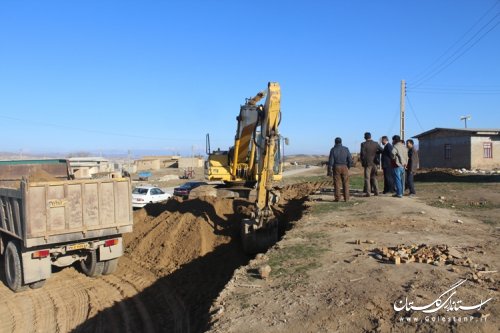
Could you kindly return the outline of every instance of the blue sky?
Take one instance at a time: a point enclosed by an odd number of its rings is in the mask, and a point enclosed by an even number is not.
[[[435,127],[462,127],[459,117],[466,114],[473,115],[468,127],[500,127],[500,25],[500,5],[498,0],[340,1],[88,1],[24,1],[2,0],[0,7],[0,151],[48,152],[153,150],[166,153],[177,151],[189,154],[193,145],[196,152],[204,153],[205,133],[211,133],[212,147],[227,148],[233,142],[239,105],[265,87],[268,81],[278,81],[282,89],[282,114],[281,133],[290,139],[287,153],[327,153],[335,137],[340,135],[348,147],[357,152],[365,130],[376,136],[398,134],[400,80],[408,80],[408,94],[413,110],[407,105],[407,137]],[[452,60],[457,56],[456,60],[438,73],[431,67],[431,77],[418,86],[420,74],[437,60]]]

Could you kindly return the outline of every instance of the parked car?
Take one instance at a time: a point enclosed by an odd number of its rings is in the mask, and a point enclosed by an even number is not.
[[[184,184],[176,188],[174,188],[174,195],[179,196],[185,199],[187,199],[191,190],[198,187],[202,185],[207,185],[207,183],[206,182],[196,181],[192,181]]]
[[[148,181],[148,180],[152,175],[152,173],[148,171],[144,171],[139,173],[138,174],[139,180],[142,181]]]
[[[159,188],[154,186],[137,186],[132,192],[132,207],[137,208],[141,208],[150,203],[154,203],[168,200],[171,196],[171,194],[165,192]]]

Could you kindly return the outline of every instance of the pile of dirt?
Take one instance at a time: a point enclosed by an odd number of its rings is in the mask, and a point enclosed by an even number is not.
[[[160,275],[168,274],[183,265],[214,250],[218,246],[229,243],[232,237],[237,235],[237,230],[239,223],[240,215],[237,208],[244,207],[249,204],[243,200],[233,200],[222,198],[207,197],[184,201],[174,199],[165,204],[159,204],[134,212],[134,233],[124,237],[127,245],[126,253],[134,261]]]
[[[432,169],[420,169],[415,176],[415,181],[420,182],[439,182],[446,183],[450,182],[473,183],[492,183],[500,181],[500,175],[496,174],[467,174],[461,173],[457,170],[444,168],[434,168]]]
[[[252,204],[242,199],[204,197],[189,200],[172,199],[165,203],[155,204],[134,212],[134,233],[125,236],[126,249],[125,257],[157,276],[158,280],[150,289],[153,295],[161,292],[167,286],[175,291],[176,298],[182,304],[181,315],[176,315],[191,328],[187,331],[197,332],[205,330],[209,317],[209,307],[232,276],[235,269],[248,263],[251,257],[243,253],[239,237],[239,225],[243,216],[238,209]],[[151,308],[156,308],[158,304],[151,304]]]
[[[207,196],[188,200],[174,199],[162,204],[149,205],[145,208],[134,212],[134,233],[124,235],[127,256],[135,262],[161,276],[171,273],[183,265],[212,251],[221,245],[230,243],[233,238],[238,239],[240,222],[243,218],[247,218],[253,210],[253,203],[247,200],[238,198],[234,199]],[[303,202],[308,195],[324,185],[324,183],[306,183],[286,187],[281,190],[281,202],[275,209],[276,216],[284,222],[296,220],[304,209]]]
[[[281,191],[281,197],[282,201],[286,201],[300,199],[305,199],[309,195],[317,191],[321,188],[325,186],[331,185],[333,183],[330,181],[323,182],[308,182],[285,186]]]
[[[28,179],[29,181],[34,182],[45,182],[56,181],[60,180],[60,179],[43,170],[39,169],[36,170],[36,171],[29,174]]]

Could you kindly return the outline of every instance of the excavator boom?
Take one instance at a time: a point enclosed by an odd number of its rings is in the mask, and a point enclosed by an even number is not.
[[[261,128],[259,135],[260,139],[254,138],[255,144],[257,148],[257,155],[260,156],[257,171],[258,176],[256,200],[255,205],[255,211],[251,219],[245,219],[242,223],[242,241],[245,252],[250,253],[255,253],[267,250],[268,247],[277,241],[278,235],[278,222],[272,210],[272,205],[276,203],[279,199],[279,193],[273,189],[273,177],[276,158],[276,154],[279,148],[280,136],[278,127],[280,122],[281,112],[280,107],[281,95],[279,83],[269,82],[266,100],[259,113]]]

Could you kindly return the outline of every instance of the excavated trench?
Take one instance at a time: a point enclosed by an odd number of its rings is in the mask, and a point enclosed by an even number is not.
[[[87,278],[72,268],[55,273],[44,288],[16,297],[0,285],[0,310],[4,307],[6,311],[0,313],[0,331],[24,331],[127,332],[145,331],[160,332],[201,332],[207,328],[210,307],[238,267],[247,264],[252,257],[243,253],[239,237],[239,223],[244,216],[242,212],[252,204],[242,199],[213,198],[207,197],[183,201],[173,200],[163,204],[156,204],[134,212],[134,232],[125,236],[126,251],[115,274],[94,279]],[[281,190],[281,199],[274,212],[279,220],[282,234],[301,218],[305,208],[306,196],[326,184],[322,183],[306,183],[287,186]],[[18,317],[15,311],[7,311],[7,307],[24,309],[25,317]],[[48,304],[42,309],[37,308],[41,304]]]

